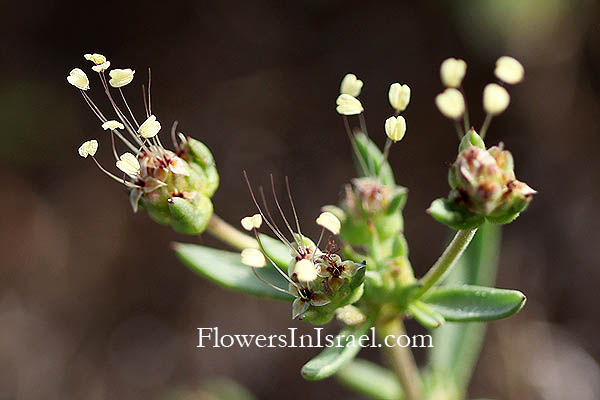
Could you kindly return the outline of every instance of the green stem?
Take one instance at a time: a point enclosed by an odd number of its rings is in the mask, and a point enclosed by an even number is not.
[[[389,347],[384,343],[383,347],[387,359],[391,367],[394,371],[403,387],[406,396],[406,400],[424,400],[424,392],[421,377],[412,352],[409,347],[405,347],[397,346]],[[403,322],[398,317],[382,324],[377,327],[377,332],[381,340],[385,340],[386,336],[393,336],[394,343],[399,336],[406,334]]]
[[[259,248],[258,244],[256,240],[250,236],[243,233],[223,220],[215,214],[213,214],[207,227],[207,232],[217,239],[224,243],[229,245],[234,248],[240,250],[247,248]]]
[[[432,267],[420,281],[421,287],[415,298],[418,298],[428,291],[456,262],[460,257],[471,241],[477,230],[477,228],[464,230],[459,230],[451,242],[443,253]]]

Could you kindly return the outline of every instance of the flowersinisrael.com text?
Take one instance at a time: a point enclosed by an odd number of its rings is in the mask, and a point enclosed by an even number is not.
[[[324,328],[314,327],[314,334],[297,334],[297,328],[288,328],[285,333],[267,335],[261,334],[221,334],[218,327],[211,328],[198,328],[198,348],[210,347],[217,348],[245,347],[272,348],[336,347],[354,346],[367,347],[428,347],[434,347],[431,335],[387,335],[377,342],[375,328],[371,328],[368,334],[358,335],[339,335],[323,334]]]

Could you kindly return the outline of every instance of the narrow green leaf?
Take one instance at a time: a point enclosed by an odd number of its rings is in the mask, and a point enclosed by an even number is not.
[[[368,136],[361,132],[354,135],[353,139],[360,154],[354,156],[361,158],[356,160],[356,165],[360,176],[379,176],[383,184],[390,187],[395,186],[395,180],[391,166],[387,161],[383,162],[383,155],[379,148]]]
[[[409,305],[408,308],[409,313],[422,325],[428,329],[432,330],[441,326],[445,321],[444,317],[439,313],[418,299]]]
[[[294,300],[291,295],[277,291],[259,280],[254,274],[251,268],[242,264],[239,253],[230,252],[193,244],[175,243],[174,248],[176,254],[181,261],[196,273],[217,284],[226,288],[253,295],[286,301]],[[288,285],[286,280],[272,267],[267,266],[258,270],[259,275],[265,280],[279,287],[287,289]]]
[[[457,387],[460,392],[465,393],[483,343],[487,324],[474,322],[468,323],[457,323],[448,322],[431,333],[436,347],[430,349],[428,356],[428,364],[430,371],[453,386]],[[444,280],[444,284],[468,284],[490,286],[494,285],[501,240],[501,227],[485,222],[479,229],[471,243],[452,271]]]
[[[405,399],[402,387],[394,373],[387,369],[371,362],[361,359],[356,359],[343,367],[337,372],[336,377],[341,383],[353,390],[375,400],[400,400]]]
[[[451,321],[467,322],[470,321],[478,322],[495,320],[507,317],[519,311],[524,305],[527,297],[521,292],[516,290],[500,289],[478,286],[462,285],[464,286],[441,287],[433,288],[425,294],[422,300],[425,304],[441,314],[446,320]]]
[[[334,345],[324,350],[305,364],[301,370],[301,375],[308,380],[320,380],[328,377],[334,374],[343,366],[350,361],[357,355],[361,348],[359,341],[360,336],[364,335],[368,332],[372,325],[371,320],[356,326],[348,326],[342,330],[334,340]],[[342,346],[337,346],[339,340]]]

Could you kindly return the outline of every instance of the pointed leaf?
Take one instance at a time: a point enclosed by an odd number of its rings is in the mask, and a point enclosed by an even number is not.
[[[515,290],[500,289],[477,286],[462,285],[464,286],[439,287],[433,288],[427,292],[422,299],[424,303],[439,313],[448,321],[488,321],[500,319],[507,317],[519,311],[524,305],[527,297],[519,291]]]
[[[241,292],[263,297],[286,301],[293,301],[293,296],[280,292],[270,287],[258,279],[251,268],[241,263],[240,254],[193,244],[175,243],[174,249],[179,259],[193,271],[221,286]],[[268,266],[257,270],[258,274],[265,280],[283,289],[287,289],[287,281],[272,267]]]
[[[328,377],[334,374],[343,366],[350,361],[357,355],[361,348],[358,342],[360,337],[368,332],[372,325],[371,320],[356,326],[348,326],[342,330],[334,340],[334,346],[328,347],[308,362],[302,367],[301,374],[306,380],[320,380]],[[338,339],[343,346],[337,347]]]
[[[404,392],[398,379],[392,371],[366,360],[360,359],[355,359],[337,372],[336,377],[343,384],[353,390],[371,398],[377,400],[400,400],[404,399]]]

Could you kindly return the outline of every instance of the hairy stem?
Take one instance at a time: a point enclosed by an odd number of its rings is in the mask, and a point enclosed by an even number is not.
[[[247,248],[258,248],[259,246],[256,240],[250,236],[243,233],[226,222],[215,214],[213,214],[207,227],[207,232],[217,239],[224,243],[229,245],[234,248],[240,250]]]
[[[446,249],[436,262],[420,281],[421,285],[421,288],[415,297],[417,298],[427,292],[456,262],[460,257],[471,241],[477,230],[477,228],[472,229],[459,230]]]
[[[387,359],[391,367],[397,376],[405,392],[406,400],[424,400],[424,392],[421,377],[412,352],[409,347],[403,347],[396,345],[389,348],[385,342],[383,348]],[[399,318],[395,318],[378,326],[377,332],[381,340],[385,341],[386,337],[390,336],[389,341],[396,343],[397,338],[401,335],[405,335],[405,330],[403,322]]]

